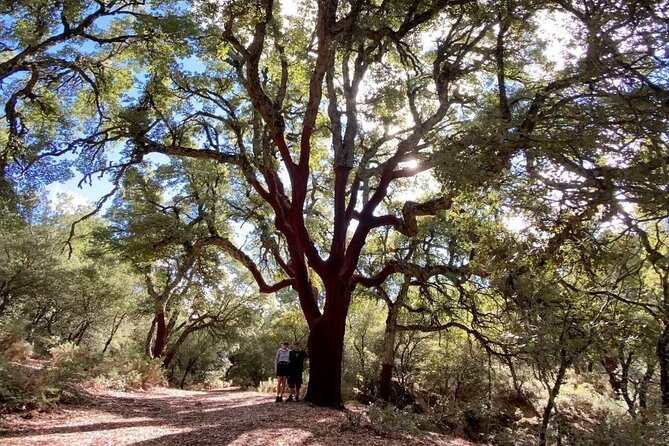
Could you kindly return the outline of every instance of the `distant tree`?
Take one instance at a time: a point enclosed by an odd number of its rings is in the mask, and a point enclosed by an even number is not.
[[[210,246],[218,244],[218,239],[210,235],[209,225],[215,225],[215,209],[219,204],[217,194],[225,187],[224,174],[218,169],[198,169],[198,163],[177,162],[172,165],[164,165],[154,177],[138,168],[131,170],[124,180],[125,196],[116,200],[117,206],[107,211],[112,225],[99,234],[100,239],[134,267],[144,278],[145,289],[153,310],[153,319],[147,337],[151,357],[162,359],[164,366],[168,367],[180,348],[191,334],[204,330],[219,338],[234,332],[248,322],[256,296],[248,288],[246,274],[226,265]],[[171,195],[165,194],[164,183],[170,182],[173,189]]]
[[[666,218],[652,221],[645,225],[638,222],[631,224],[631,230],[638,236],[642,254],[644,280],[639,294],[625,301],[634,307],[643,309],[649,315],[653,317],[660,327],[661,332],[657,340],[656,349],[659,367],[661,400],[664,411],[669,413],[669,229]],[[626,222],[631,223],[629,216]]]
[[[654,338],[655,350],[660,377],[660,391],[662,406],[665,411],[669,411],[669,232],[666,219],[647,218],[643,219],[632,217],[628,212],[621,210],[622,220],[617,231],[608,230],[598,237],[593,237],[589,246],[597,255],[584,256],[584,268],[593,287],[591,294],[604,295],[621,303],[625,309],[625,317],[621,316],[622,322],[629,329],[625,332],[635,335],[637,331],[643,334],[641,342],[629,342],[617,349],[622,356],[619,363],[624,371],[629,368],[634,350],[630,348],[634,345],[641,347],[647,342],[649,337]],[[654,361],[648,360],[646,370],[652,377]],[[631,396],[623,394],[625,389],[620,388],[628,405],[632,404]]]
[[[33,210],[33,222],[6,226],[0,238],[0,245],[3,258],[0,270],[0,294],[2,301],[0,308],[0,320],[14,320],[22,326],[29,341],[43,351],[55,342],[66,341],[105,353],[126,316],[133,313],[136,307],[133,288],[136,278],[130,273],[128,266],[115,257],[98,251],[92,254],[93,242],[90,231],[103,225],[98,219],[90,219],[80,229],[80,234],[71,242],[77,246],[77,254],[68,257],[64,243],[69,232],[69,223],[78,214],[66,212],[56,215],[48,203],[39,204],[40,210]],[[3,221],[18,217],[5,215]],[[61,205],[66,208],[68,204],[62,200]]]
[[[5,316],[15,305],[19,305],[42,293],[47,291],[56,274],[58,266],[58,248],[59,241],[57,235],[48,227],[33,227],[8,220],[20,219],[7,213],[2,218],[2,228],[0,232],[0,317]]]

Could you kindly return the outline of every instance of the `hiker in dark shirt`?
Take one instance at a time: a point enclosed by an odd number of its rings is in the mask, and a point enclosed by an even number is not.
[[[294,395],[294,401],[300,401],[300,389],[302,384],[303,378],[302,378],[304,366],[304,359],[308,358],[308,354],[302,350],[300,342],[295,342],[293,349],[289,352],[290,372],[288,377],[289,395],[287,401],[293,401],[293,393]]]

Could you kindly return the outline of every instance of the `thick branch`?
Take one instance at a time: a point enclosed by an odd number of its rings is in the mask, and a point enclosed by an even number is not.
[[[371,225],[373,227],[391,226],[399,232],[409,237],[417,236],[418,230],[417,216],[436,215],[439,211],[449,209],[452,204],[452,197],[448,196],[444,196],[435,199],[420,203],[411,201],[407,201],[402,208],[402,218],[392,215],[373,217]]]
[[[507,346],[498,342],[491,340],[478,331],[458,322],[452,321],[445,324],[437,325],[422,325],[418,324],[398,325],[396,327],[398,331],[409,331],[432,332],[443,331],[452,328],[457,328],[464,331],[477,339],[484,349],[491,354],[496,356],[503,357],[513,356],[514,355],[504,352],[499,352],[493,349],[490,345],[496,345],[506,349]]]
[[[259,287],[260,292],[265,293],[272,293],[295,284],[294,278],[284,279],[276,283],[272,284],[267,283],[255,262],[245,253],[226,238],[218,236],[214,236],[197,241],[195,246],[203,247],[209,245],[217,246],[233,258],[242,264],[251,274]]]
[[[373,276],[367,277],[360,275],[356,275],[352,278],[354,283],[367,287],[375,287],[380,286],[391,274],[401,273],[407,276],[414,277],[418,282],[425,283],[435,276],[444,276],[449,277],[454,283],[462,283],[470,272],[469,267],[465,266],[458,267],[447,265],[437,265],[425,266],[403,261],[390,261],[377,273]]]

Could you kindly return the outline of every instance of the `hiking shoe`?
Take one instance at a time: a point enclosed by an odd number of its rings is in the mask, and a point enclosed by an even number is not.
[[[300,400],[299,396],[296,396],[295,399],[296,402],[299,402]]]
[[[291,395],[287,398],[286,402],[290,402],[293,401],[293,396]]]
[[[277,396],[275,402],[283,402],[283,398],[281,396]]]

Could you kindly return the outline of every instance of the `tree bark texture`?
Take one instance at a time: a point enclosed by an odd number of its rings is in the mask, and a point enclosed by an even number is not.
[[[660,377],[660,387],[662,408],[665,413],[669,413],[669,324],[665,325],[664,329],[657,343],[657,354],[659,363]]]
[[[341,395],[341,384],[345,325],[351,293],[340,291],[338,295],[330,296],[322,317],[315,321],[311,328],[308,341],[310,376],[307,390],[304,400],[319,406],[338,408],[343,408],[343,403]]]
[[[120,327],[123,321],[127,314],[123,313],[120,317],[115,316],[112,324],[112,328],[109,336],[107,340],[101,353],[103,355],[105,354],[111,344],[116,333]]]
[[[639,409],[644,420],[647,410],[647,402],[648,388],[654,374],[655,368],[655,364],[647,363],[647,368],[645,373],[639,384],[638,398],[639,400]]]
[[[552,414],[553,409],[555,405],[555,401],[559,393],[567,369],[569,365],[569,361],[562,361],[557,373],[555,382],[549,393],[549,397],[543,412],[542,420],[539,433],[539,446],[547,446],[547,438],[548,428]]]
[[[397,315],[397,310],[395,306],[391,306],[387,317],[384,338],[384,345],[381,371],[379,379],[379,398],[385,401],[389,401],[390,395],[390,387],[394,366],[395,346]]]
[[[163,355],[166,343],[167,335],[167,327],[165,315],[165,310],[163,307],[162,311],[158,311],[155,316],[156,326],[155,344],[154,345],[152,354],[154,358],[158,358]]]

